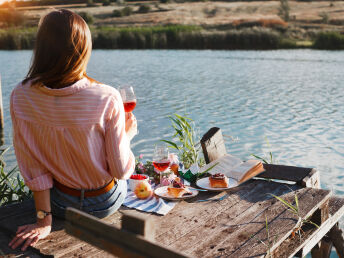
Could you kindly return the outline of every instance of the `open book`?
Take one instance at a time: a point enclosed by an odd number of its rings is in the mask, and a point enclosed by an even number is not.
[[[244,162],[240,160],[240,159],[229,154],[225,154],[225,155],[218,159],[213,161],[210,163],[204,166],[200,169],[200,174],[210,168],[212,168],[207,172],[211,174],[222,173],[226,176],[230,178],[234,179],[240,184],[248,180],[264,171],[263,165],[260,161],[256,160],[249,160]]]

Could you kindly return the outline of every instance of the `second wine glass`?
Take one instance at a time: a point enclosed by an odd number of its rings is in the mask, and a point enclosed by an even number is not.
[[[164,178],[168,176],[169,175],[165,175],[165,171],[167,171],[170,165],[169,154],[167,146],[164,144],[159,144],[155,146],[155,148],[152,163],[156,170],[158,170],[160,174],[160,183],[162,186],[162,182]]]

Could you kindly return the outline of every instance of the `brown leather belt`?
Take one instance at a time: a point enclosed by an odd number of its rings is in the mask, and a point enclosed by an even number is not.
[[[93,190],[79,190],[71,188],[68,187],[62,184],[55,180],[54,181],[54,185],[57,189],[66,194],[73,196],[81,197],[82,195],[82,191],[84,191],[84,197],[93,197],[98,196],[107,192],[111,190],[114,185],[116,184],[116,180],[114,179],[112,179],[108,184],[101,188]]]

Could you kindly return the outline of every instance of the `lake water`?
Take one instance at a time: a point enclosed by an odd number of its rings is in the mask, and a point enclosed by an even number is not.
[[[321,187],[333,190],[336,195],[344,195],[344,52],[336,51],[294,50],[260,51],[193,51],[151,50],[137,51],[95,50],[92,55],[88,69],[89,75],[104,83],[117,87],[122,84],[132,84],[135,88],[138,99],[137,107],[134,112],[138,120],[140,134],[131,142],[135,155],[144,154],[146,158],[151,158],[154,144],[161,139],[170,139],[173,132],[168,116],[174,113],[183,114],[187,113],[194,120],[200,136],[213,126],[220,127],[225,135],[231,136],[237,140],[226,139],[227,152],[247,160],[252,153],[265,157],[270,150],[278,163],[282,164],[316,168],[321,172]],[[2,86],[6,128],[5,133],[6,144],[11,144],[11,123],[9,113],[9,96],[12,89],[25,75],[30,64],[31,51],[0,51],[0,71],[2,78]],[[12,165],[15,159],[12,150],[5,158]]]

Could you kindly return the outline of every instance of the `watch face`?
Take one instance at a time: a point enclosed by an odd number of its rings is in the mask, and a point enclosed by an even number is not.
[[[43,211],[37,211],[37,218],[42,219],[44,219],[45,215]]]

